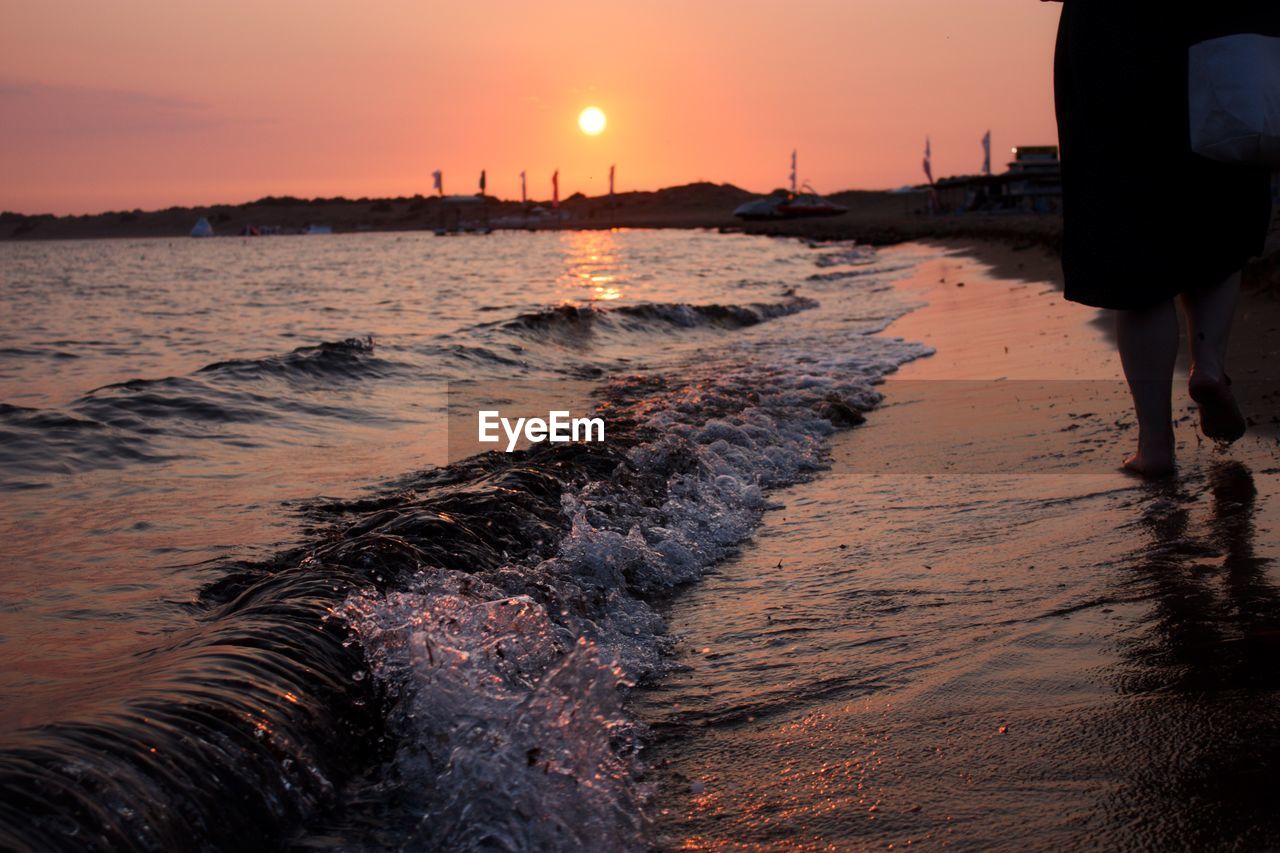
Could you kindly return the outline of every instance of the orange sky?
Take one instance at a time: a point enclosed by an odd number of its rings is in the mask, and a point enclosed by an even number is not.
[[[562,194],[605,191],[609,163],[618,163],[618,190],[649,188],[703,179],[764,191],[785,183],[790,149],[800,150],[800,177],[824,192],[856,187],[883,188],[919,181],[924,136],[932,135],[935,176],[976,171],[981,161],[980,137],[991,127],[998,170],[1012,145],[1054,142],[1050,65],[1058,5],[1025,0],[655,0],[641,2],[493,0],[337,2],[333,0],[185,3],[166,0],[0,0],[0,210],[62,213],[242,201],[270,194],[372,196],[430,193],[430,170],[443,169],[447,191],[473,192],[480,168],[488,169],[490,193],[518,197],[518,172],[528,169],[531,197],[548,197],[550,172],[560,168]],[[588,138],[576,128],[577,113],[591,103],[608,113],[609,127],[600,137]]]

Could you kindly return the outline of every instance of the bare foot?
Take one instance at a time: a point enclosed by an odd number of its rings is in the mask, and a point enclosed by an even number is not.
[[[1231,381],[1225,373],[1219,378],[1212,378],[1203,373],[1193,371],[1188,384],[1190,397],[1199,405],[1201,429],[1205,436],[1213,440],[1226,443],[1234,442],[1245,434],[1247,426],[1230,389]]]
[[[1123,469],[1149,479],[1168,477],[1175,472],[1174,436],[1171,427],[1167,430],[1153,430],[1149,432],[1140,431],[1137,451],[1124,460]],[[1150,439],[1152,432],[1158,435],[1158,439]]]
[[[1163,478],[1173,475],[1176,469],[1172,452],[1166,455],[1145,453],[1141,449],[1124,460],[1122,467],[1127,471],[1141,476],[1147,479],[1156,479]]]

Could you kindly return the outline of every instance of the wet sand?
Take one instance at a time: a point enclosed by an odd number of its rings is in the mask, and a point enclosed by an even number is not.
[[[886,333],[928,342],[938,353],[904,367],[884,385],[885,402],[863,425],[836,438],[829,473],[774,496],[780,504],[742,555],[675,600],[667,613],[685,669],[637,697],[636,708],[656,733],[651,752],[661,846],[675,849],[854,849],[944,842],[973,847],[1098,847],[1251,848],[1280,845],[1280,821],[1270,793],[1280,762],[1280,608],[1278,458],[1275,439],[1260,427],[1226,453],[1197,438],[1183,382],[1178,384],[1180,478],[1144,484],[1116,467],[1136,436],[1105,325],[1098,312],[1065,303],[1054,283],[1051,255],[980,247],[985,263],[960,255],[926,263],[896,287],[908,298],[929,304],[897,321]],[[1263,371],[1274,307],[1252,297],[1243,309],[1236,364]],[[1244,405],[1255,421],[1267,420],[1272,392],[1259,383]]]

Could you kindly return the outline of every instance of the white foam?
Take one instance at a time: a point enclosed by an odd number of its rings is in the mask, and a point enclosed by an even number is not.
[[[726,360],[689,366],[675,388],[633,403],[643,426],[659,437],[629,449],[625,466],[634,478],[616,476],[564,496],[562,510],[571,523],[555,554],[535,565],[512,565],[476,576],[436,569],[422,575],[412,591],[358,596],[345,609],[377,676],[399,693],[398,723],[406,730],[400,761],[421,794],[423,840],[448,848],[630,849],[644,847],[643,803],[632,732],[618,705],[621,692],[629,682],[661,673],[671,640],[649,600],[698,578],[754,532],[767,505],[767,491],[796,482],[821,469],[832,425],[820,412],[831,399],[863,412],[880,401],[874,385],[900,363],[927,353],[927,348],[893,339],[851,336],[834,346],[827,327],[755,338]],[[663,487],[654,494],[619,484],[656,479]],[[618,380],[614,387],[626,400],[627,380]]]

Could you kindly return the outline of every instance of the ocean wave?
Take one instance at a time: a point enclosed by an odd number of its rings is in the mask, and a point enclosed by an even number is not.
[[[877,254],[874,247],[853,243],[843,244],[826,244],[818,243],[812,244],[814,248],[828,249],[814,259],[817,266],[824,267],[843,265],[869,264],[875,261]]]
[[[95,468],[111,468],[159,460],[165,457],[152,450],[145,439],[110,427],[96,420],[77,417],[56,411],[23,407],[0,403],[0,478],[0,489],[33,488],[46,484],[48,475],[80,473]]]
[[[468,364],[496,365],[521,368],[528,367],[527,359],[522,356],[522,349],[515,345],[511,345],[512,355],[503,355],[489,347],[461,344],[453,344],[448,346],[434,347],[429,350],[430,354],[442,356],[450,362]]]
[[[302,822],[336,806],[338,788],[386,759],[386,697],[365,672],[365,658],[334,611],[359,593],[403,587],[424,565],[481,571],[553,543],[559,535],[556,512],[565,477],[611,468],[611,450],[580,447],[528,454],[515,465],[505,458],[475,459],[420,478],[417,491],[400,494],[350,518],[341,506],[328,509],[346,520],[310,544],[264,563],[239,565],[203,591],[194,605],[195,625],[85,683],[83,697],[63,719],[0,738],[0,848],[59,850],[108,849],[185,850],[197,839],[202,849],[234,849],[279,843]]]
[[[377,422],[383,418],[333,393],[343,382],[386,377],[404,369],[404,365],[376,357],[372,338],[355,339],[298,348],[284,355],[213,363],[188,376],[128,380],[96,388],[71,403],[65,411],[29,408],[0,403],[0,489],[47,488],[49,475],[68,474],[173,460],[176,455],[165,439],[194,438],[242,442],[244,428],[273,422],[297,425],[308,420]],[[287,393],[265,385],[270,380],[284,380],[289,386]]]
[[[275,401],[267,395],[224,390],[198,379],[187,377],[166,377],[158,379],[135,379],[116,383],[93,390],[72,404],[73,411],[101,423],[140,434],[161,434],[175,430],[174,422],[199,423],[218,425],[257,423],[278,417],[271,410]]]
[[[850,356],[781,364],[704,365],[679,376],[641,375],[614,380],[601,389],[617,428],[605,445],[543,445],[515,454],[488,454],[415,477],[394,495],[312,508],[328,524],[312,543],[263,564],[241,566],[200,595],[197,626],[128,662],[131,674],[90,695],[72,716],[0,746],[0,842],[15,847],[173,849],[197,838],[210,847],[260,844],[307,825],[315,838],[350,835],[350,846],[377,848],[383,843],[352,827],[380,826],[388,848],[639,849],[646,843],[637,733],[618,707],[625,685],[662,673],[671,641],[653,603],[731,553],[757,527],[770,491],[821,469],[828,437],[838,423],[875,406],[883,352],[870,362]],[[910,344],[897,344],[897,361],[921,354]]]
[[[515,333],[555,339],[567,343],[582,343],[591,335],[607,332],[635,332],[680,330],[706,328],[737,329],[756,325],[763,322],[817,307],[819,303],[809,298],[793,296],[782,302],[735,305],[693,305],[682,303],[644,303],[604,307],[596,305],[565,305],[519,316],[502,324],[502,328]]]
[[[10,357],[21,358],[27,357],[32,358],[45,358],[70,360],[81,358],[78,354],[66,350],[47,347],[0,347],[0,358]]]
[[[815,273],[808,276],[805,281],[812,282],[829,282],[876,276],[877,277],[913,269],[913,264],[899,264],[886,266],[871,266],[850,270],[839,270],[823,273]]]
[[[647,845],[640,733],[621,708],[628,686],[664,673],[673,641],[654,605],[734,552],[756,529],[774,490],[821,471],[832,431],[858,422],[881,399],[874,386],[885,372],[926,350],[907,342],[867,339],[844,350],[787,341],[671,374],[650,373],[614,378],[599,389],[611,428],[605,444],[541,445],[513,454],[487,454],[399,481],[394,493],[309,507],[320,528],[309,543],[266,562],[233,566],[193,604],[194,627],[159,641],[97,688],[92,682],[65,718],[0,742],[0,847],[52,849],[234,847],[280,843],[365,849],[642,849]],[[253,383],[262,377],[365,376],[373,351],[340,343],[270,358],[213,364],[193,377],[124,383],[86,395],[74,411],[112,428],[158,429],[157,418],[231,423],[279,410]],[[553,309],[482,327],[569,344],[591,334],[744,328],[817,306],[812,299],[794,297],[775,303],[700,306],[675,303]],[[503,361],[492,349],[468,348],[458,358]]]
[[[112,427],[142,435],[180,435],[191,438],[224,437],[224,427],[305,417],[343,421],[356,420],[367,422],[379,419],[368,410],[346,403],[343,396],[335,393],[335,379],[360,379],[384,376],[401,369],[399,365],[383,361],[371,362],[364,345],[327,344],[316,347],[305,347],[284,356],[215,363],[189,376],[126,380],[92,390],[70,405],[75,414]],[[263,384],[273,378],[288,381],[291,391],[286,394]]]
[[[342,608],[380,681],[396,699],[391,718],[402,737],[396,764],[412,795],[407,807],[422,819],[407,845],[427,849],[642,849],[646,844],[636,731],[616,707],[619,690],[664,672],[671,640],[653,604],[730,554],[758,526],[770,490],[796,482],[822,469],[827,438],[839,425],[855,423],[881,399],[873,387],[886,363],[881,355],[873,362],[837,357],[803,365],[723,364],[696,369],[677,381],[651,374],[613,381],[603,390],[614,422],[626,425],[623,438],[611,439],[623,455],[607,477],[592,477],[562,494],[559,514],[568,527],[551,554],[540,560],[509,560],[492,569],[423,567],[408,589],[360,593]],[[925,353],[922,348],[898,342],[897,362]]]
[[[353,591],[362,578],[331,571],[319,574],[297,566],[252,583],[224,602],[204,598],[201,624],[129,661],[127,671],[99,680],[86,677],[86,697],[75,713],[0,743],[0,848],[20,850],[192,849],[233,849],[279,841],[283,830],[331,798],[342,768],[357,762],[373,741],[368,732],[379,723],[375,694],[348,677],[362,666],[359,651],[344,646],[342,630],[324,621],[333,600]]]
[[[210,364],[200,369],[198,374],[210,374],[240,381],[254,381],[268,378],[310,384],[319,382],[328,387],[336,380],[352,380],[387,377],[403,369],[403,365],[375,356],[375,342],[371,336],[299,347],[286,354],[252,359],[233,359]]]

